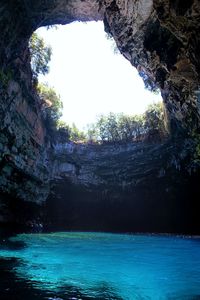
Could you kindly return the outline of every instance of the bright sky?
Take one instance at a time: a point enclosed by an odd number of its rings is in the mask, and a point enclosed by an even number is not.
[[[135,114],[144,112],[148,104],[157,101],[161,100],[160,96],[157,96],[144,89],[144,85],[135,68],[120,54],[114,54],[112,44],[112,42],[106,39],[102,22],[92,22],[84,23],[76,22],[69,25],[63,26],[59,26],[57,30],[53,29],[40,28],[37,32],[44,38],[47,43],[52,46],[53,53],[50,65],[50,73],[44,77],[40,77],[40,81],[47,82],[53,86],[60,95],[64,105],[63,115],[62,119],[69,124],[74,122],[80,129],[84,128],[87,124],[95,121],[97,115],[112,112],[118,113],[123,112],[129,114]]]

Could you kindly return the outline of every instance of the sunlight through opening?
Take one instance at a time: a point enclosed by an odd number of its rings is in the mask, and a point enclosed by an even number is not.
[[[124,113],[129,115],[140,114],[144,112],[148,105],[162,100],[160,94],[157,95],[145,89],[144,84],[137,71],[120,53],[116,54],[114,50],[115,45],[113,40],[108,39],[104,30],[103,22],[90,22],[86,23],[76,22],[71,24],[63,26],[57,26],[57,28],[41,28],[36,31],[52,48],[52,58],[50,64],[50,73],[44,76],[40,75],[39,82],[45,82],[54,87],[57,93],[60,94],[64,106],[62,119],[70,125],[73,123],[81,130],[85,128],[87,124],[95,122],[98,115],[103,114],[108,114],[109,112],[118,113]]]

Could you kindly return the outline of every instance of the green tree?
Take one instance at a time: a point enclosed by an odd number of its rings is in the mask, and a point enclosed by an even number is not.
[[[48,65],[51,59],[52,52],[52,48],[51,47],[46,45],[44,39],[40,37],[39,37],[37,33],[33,33],[30,39],[29,43],[29,47],[31,58],[31,67],[33,72],[33,76],[36,80],[39,74],[41,74],[45,75],[46,74],[49,72],[49,67]]]
[[[144,122],[144,116],[142,113],[141,115],[137,115],[131,116],[131,123],[132,135],[132,139],[136,140],[140,139],[142,135],[143,135],[145,131],[144,124],[145,120]]]
[[[73,122],[72,127],[70,127],[70,140],[75,142],[79,142],[80,141],[85,142],[87,140],[86,137],[85,133],[77,128],[77,127]]]
[[[138,115],[134,115],[130,116],[122,113],[118,114],[110,113],[107,115],[100,115],[95,123],[88,127],[87,137],[90,140],[94,140],[104,142],[126,142],[137,141],[146,138],[152,137],[161,139],[167,135],[168,133],[166,129],[166,116],[164,107],[162,103],[157,103],[150,105],[144,114]]]
[[[93,124],[88,124],[87,127],[86,133],[86,137],[89,142],[97,142],[99,138],[98,134],[98,130],[96,124],[92,123]]]
[[[118,124],[117,115],[113,113],[109,113],[107,116],[101,115],[98,117],[96,125],[97,132],[97,136],[104,142],[114,142],[120,140]]]
[[[59,96],[54,89],[47,84],[39,83],[37,79],[39,74],[46,75],[49,71],[49,67],[48,65],[50,61],[51,57],[52,51],[51,47],[46,45],[44,39],[40,37],[34,32],[29,42],[29,48],[31,56],[31,65],[33,74],[33,78],[37,92],[41,100],[43,114],[49,133],[55,133],[57,126],[61,135],[63,133],[65,137],[69,136],[69,128],[61,128],[60,123],[58,127],[58,121],[62,115],[63,104]]]
[[[117,115],[113,113],[109,113],[108,117],[107,115],[106,125],[107,135],[108,141],[116,141],[120,140],[119,131],[118,120]]]
[[[57,124],[56,138],[58,142],[63,143],[64,143],[70,140],[70,136],[71,132],[70,126],[64,121],[62,120],[58,120],[56,126]]]
[[[130,116],[126,115],[122,113],[118,115],[118,132],[120,140],[125,141],[131,140],[130,139],[132,135],[131,120]]]
[[[97,135],[100,140],[104,142],[108,140],[107,128],[106,124],[107,126],[107,117],[103,115],[100,115],[97,120],[96,125]]]
[[[44,115],[46,122],[47,125],[49,129],[54,130],[56,129],[58,120],[59,120],[62,115],[62,113],[63,105],[59,95],[58,95],[54,89],[47,84],[43,84],[42,83],[38,84],[37,89],[39,96],[42,102],[42,104]]]
[[[145,125],[146,134],[150,136],[156,136],[156,135],[161,137],[166,135],[167,133],[167,131],[165,119],[166,118],[165,114],[165,110],[162,102],[157,102],[159,103],[156,103],[149,105],[146,111],[144,116],[145,122],[144,127]]]

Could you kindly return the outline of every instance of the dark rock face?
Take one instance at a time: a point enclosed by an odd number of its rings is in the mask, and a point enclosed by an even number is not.
[[[130,203],[134,206],[133,195],[138,195],[137,199],[143,199],[143,204],[135,215],[130,214],[129,220],[137,220],[137,216],[145,215],[148,219],[149,199],[155,199],[151,207],[159,206],[157,194],[164,195],[164,205],[150,216],[162,223],[162,209],[169,211],[165,220],[169,220],[170,208],[174,213],[173,218],[178,220],[178,207],[183,208],[182,220],[186,211],[191,211],[188,218],[192,218],[193,214],[198,206],[194,199],[189,205],[187,196],[195,190],[195,183],[198,177],[198,171],[200,147],[199,119],[200,105],[199,75],[200,67],[200,35],[199,10],[200,6],[198,0],[181,1],[175,0],[98,0],[70,0],[26,1],[0,0],[0,27],[1,31],[0,57],[0,185],[1,221],[16,219],[17,211],[13,209],[14,217],[11,213],[10,203],[18,203],[19,199],[25,203],[44,203],[49,193],[50,183],[55,181],[65,189],[70,186],[73,191],[67,189],[65,194],[78,192],[77,185],[89,199],[96,197],[104,200],[95,206],[88,199],[88,207],[94,211],[98,207],[113,203],[112,209],[123,212],[124,220],[126,213],[134,210],[129,208]],[[91,20],[104,20],[105,30],[113,36],[121,53],[135,66],[147,85],[153,88],[160,87],[171,127],[171,135],[177,142],[158,147],[143,145],[125,151],[122,156],[116,148],[111,151],[101,147],[103,153],[99,154],[97,150],[87,148],[87,155],[80,154],[69,162],[61,156],[52,154],[54,143],[47,132],[44,120],[41,102],[36,94],[33,86],[28,47],[28,41],[33,31],[42,26],[60,23],[66,24],[76,20],[84,21]],[[164,163],[168,154],[175,157],[174,163],[167,167]],[[115,199],[127,199],[127,206],[120,204],[115,204]],[[102,159],[111,162],[112,175],[108,170],[107,164],[101,164]],[[90,165],[88,161],[89,153],[97,153],[97,159],[90,157]],[[85,190],[84,179],[92,188]],[[140,173],[132,171],[139,166]],[[137,148],[144,153],[138,156]],[[164,226],[163,231],[172,229]],[[120,224],[121,216],[115,224]],[[136,186],[133,182],[139,182],[139,187]],[[148,169],[153,173],[149,177]],[[107,150],[110,155],[104,156]],[[188,175],[195,170],[196,174]],[[127,166],[123,170],[120,165]],[[144,167],[139,165],[144,161]],[[70,184],[65,184],[68,179]],[[155,150],[156,156],[152,156]],[[160,171],[161,177],[157,175]]]
[[[46,230],[95,230],[132,232],[130,231],[157,232],[199,233],[200,225],[198,214],[199,203],[198,198],[198,173],[190,175],[183,170],[183,161],[188,159],[182,143],[174,145],[170,140],[162,143],[146,143],[142,142],[129,144],[103,145],[79,145],[69,144],[57,145],[55,151],[54,170],[56,177],[52,186],[52,191],[45,205]],[[180,161],[178,153],[185,159]]]
[[[105,16],[107,25],[106,29],[113,35],[119,48],[126,58],[137,68],[147,85],[152,86],[155,82],[159,86],[171,120],[176,130],[183,127],[187,130],[195,129],[199,128],[199,109],[195,92],[199,87],[199,61],[198,46],[200,38],[198,17],[199,13],[199,1],[190,1],[185,5],[179,1],[155,1],[119,1],[113,1],[112,6],[108,4],[106,8]],[[113,2],[115,2],[118,9],[112,10]]]
[[[0,177],[1,187],[4,191],[15,195],[22,199],[30,201],[36,201],[40,202],[48,194],[48,187],[46,187],[44,183],[49,177],[49,173],[50,171],[47,166],[47,161],[48,145],[45,141],[46,130],[41,118],[41,112],[39,109],[39,103],[36,95],[30,93],[27,89],[22,87],[20,80],[18,82],[10,80],[6,94],[2,88],[1,101],[1,109],[0,113],[1,117],[0,129],[1,127],[0,144],[1,157],[0,168]]]

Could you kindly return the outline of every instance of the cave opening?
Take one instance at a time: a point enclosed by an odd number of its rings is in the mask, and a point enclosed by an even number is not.
[[[88,125],[97,121],[98,116],[103,115],[113,114],[138,115],[142,115],[150,104],[161,103],[162,99],[158,89],[153,92],[146,88],[141,77],[142,72],[133,67],[130,63],[119,51],[115,42],[104,30],[104,26],[102,21],[84,23],[80,22],[76,22],[63,26],[58,26],[51,28],[39,28],[35,33],[44,40],[45,44],[51,46],[52,54],[49,64],[50,68],[49,73],[44,75],[39,74],[38,81],[43,84],[47,84],[55,88],[55,90],[61,97],[63,103],[62,120],[70,125],[75,124],[79,130],[87,130]]]

